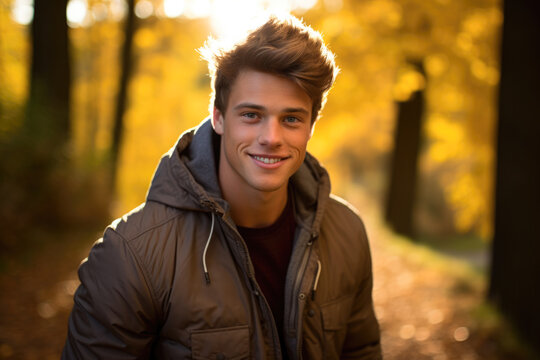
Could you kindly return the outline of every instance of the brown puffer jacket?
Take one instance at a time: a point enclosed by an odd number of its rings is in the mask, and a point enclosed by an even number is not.
[[[374,314],[371,295],[372,281],[370,253],[364,226],[355,212],[342,201],[330,195],[330,185],[327,173],[311,155],[307,155],[303,165],[291,179],[294,190],[297,230],[285,286],[285,304],[284,333],[287,349],[281,349],[278,335],[271,311],[256,281],[247,248],[230,216],[228,204],[221,198],[216,172],[216,150],[219,139],[208,120],[198,127],[183,134],[176,145],[163,157],[155,174],[145,203],[111,224],[78,269],[81,284],[76,292],[62,359],[281,359],[281,351],[286,351],[290,359],[381,359],[379,328]]]

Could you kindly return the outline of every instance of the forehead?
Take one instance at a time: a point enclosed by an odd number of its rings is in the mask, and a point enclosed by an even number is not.
[[[293,81],[286,77],[254,70],[247,69],[239,72],[231,88],[227,106],[228,109],[242,103],[251,103],[270,108],[304,108],[311,112],[312,101],[308,94],[297,84]]]

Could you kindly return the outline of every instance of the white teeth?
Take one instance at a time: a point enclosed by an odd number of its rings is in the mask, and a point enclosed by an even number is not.
[[[253,156],[256,160],[260,161],[266,164],[273,164],[278,162],[282,160],[278,158],[269,158],[257,156]]]

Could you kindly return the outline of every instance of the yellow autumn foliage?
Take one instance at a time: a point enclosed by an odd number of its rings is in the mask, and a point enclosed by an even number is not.
[[[332,171],[334,189],[340,194],[352,183],[361,183],[383,203],[388,162],[392,152],[396,115],[395,101],[405,101],[414,91],[423,90],[425,97],[422,150],[420,156],[419,177],[444,193],[444,206],[451,211],[455,232],[474,232],[488,239],[492,230],[494,143],[496,116],[496,97],[499,74],[498,42],[502,16],[500,0],[472,0],[468,2],[408,0],[320,1],[314,7],[301,14],[305,21],[322,32],[342,69],[308,148]],[[208,113],[210,86],[206,65],[196,52],[213,30],[210,18],[164,18],[160,0],[149,1],[157,14],[140,21],[134,37],[135,68],[130,83],[119,178],[116,215],[126,211],[142,202],[152,174],[161,154],[168,150],[183,130],[199,123]],[[123,38],[123,23],[119,21],[110,1],[93,0],[88,2],[90,20],[87,25],[71,28],[73,84],[72,91],[73,147],[81,164],[89,158],[106,156],[110,144],[120,65],[119,59]],[[0,0],[0,101],[5,109],[23,105],[27,91],[28,55],[27,27],[15,23],[10,16],[11,0]],[[7,136],[17,125],[13,117],[1,115],[0,136]],[[411,60],[423,64],[425,74],[410,65]],[[419,211],[429,211],[427,206],[419,203]],[[428,194],[432,189],[420,188],[420,193]]]

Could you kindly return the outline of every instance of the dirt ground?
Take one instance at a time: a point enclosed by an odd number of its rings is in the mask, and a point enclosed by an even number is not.
[[[479,321],[474,313],[481,306],[484,295],[484,282],[481,276],[468,275],[461,264],[441,259],[436,260],[414,247],[395,246],[392,239],[393,235],[369,217],[366,221],[371,239],[375,278],[374,299],[381,328],[384,358],[388,360],[397,359],[471,360],[482,359],[496,360],[511,359],[527,359],[522,355],[504,349],[498,328],[487,320]],[[76,270],[79,263],[87,254],[93,242],[101,234],[97,232],[51,242],[37,253],[19,257],[16,262],[8,263],[7,269],[0,274],[0,359],[58,359],[65,340],[68,316],[72,305],[72,296],[78,284]]]

